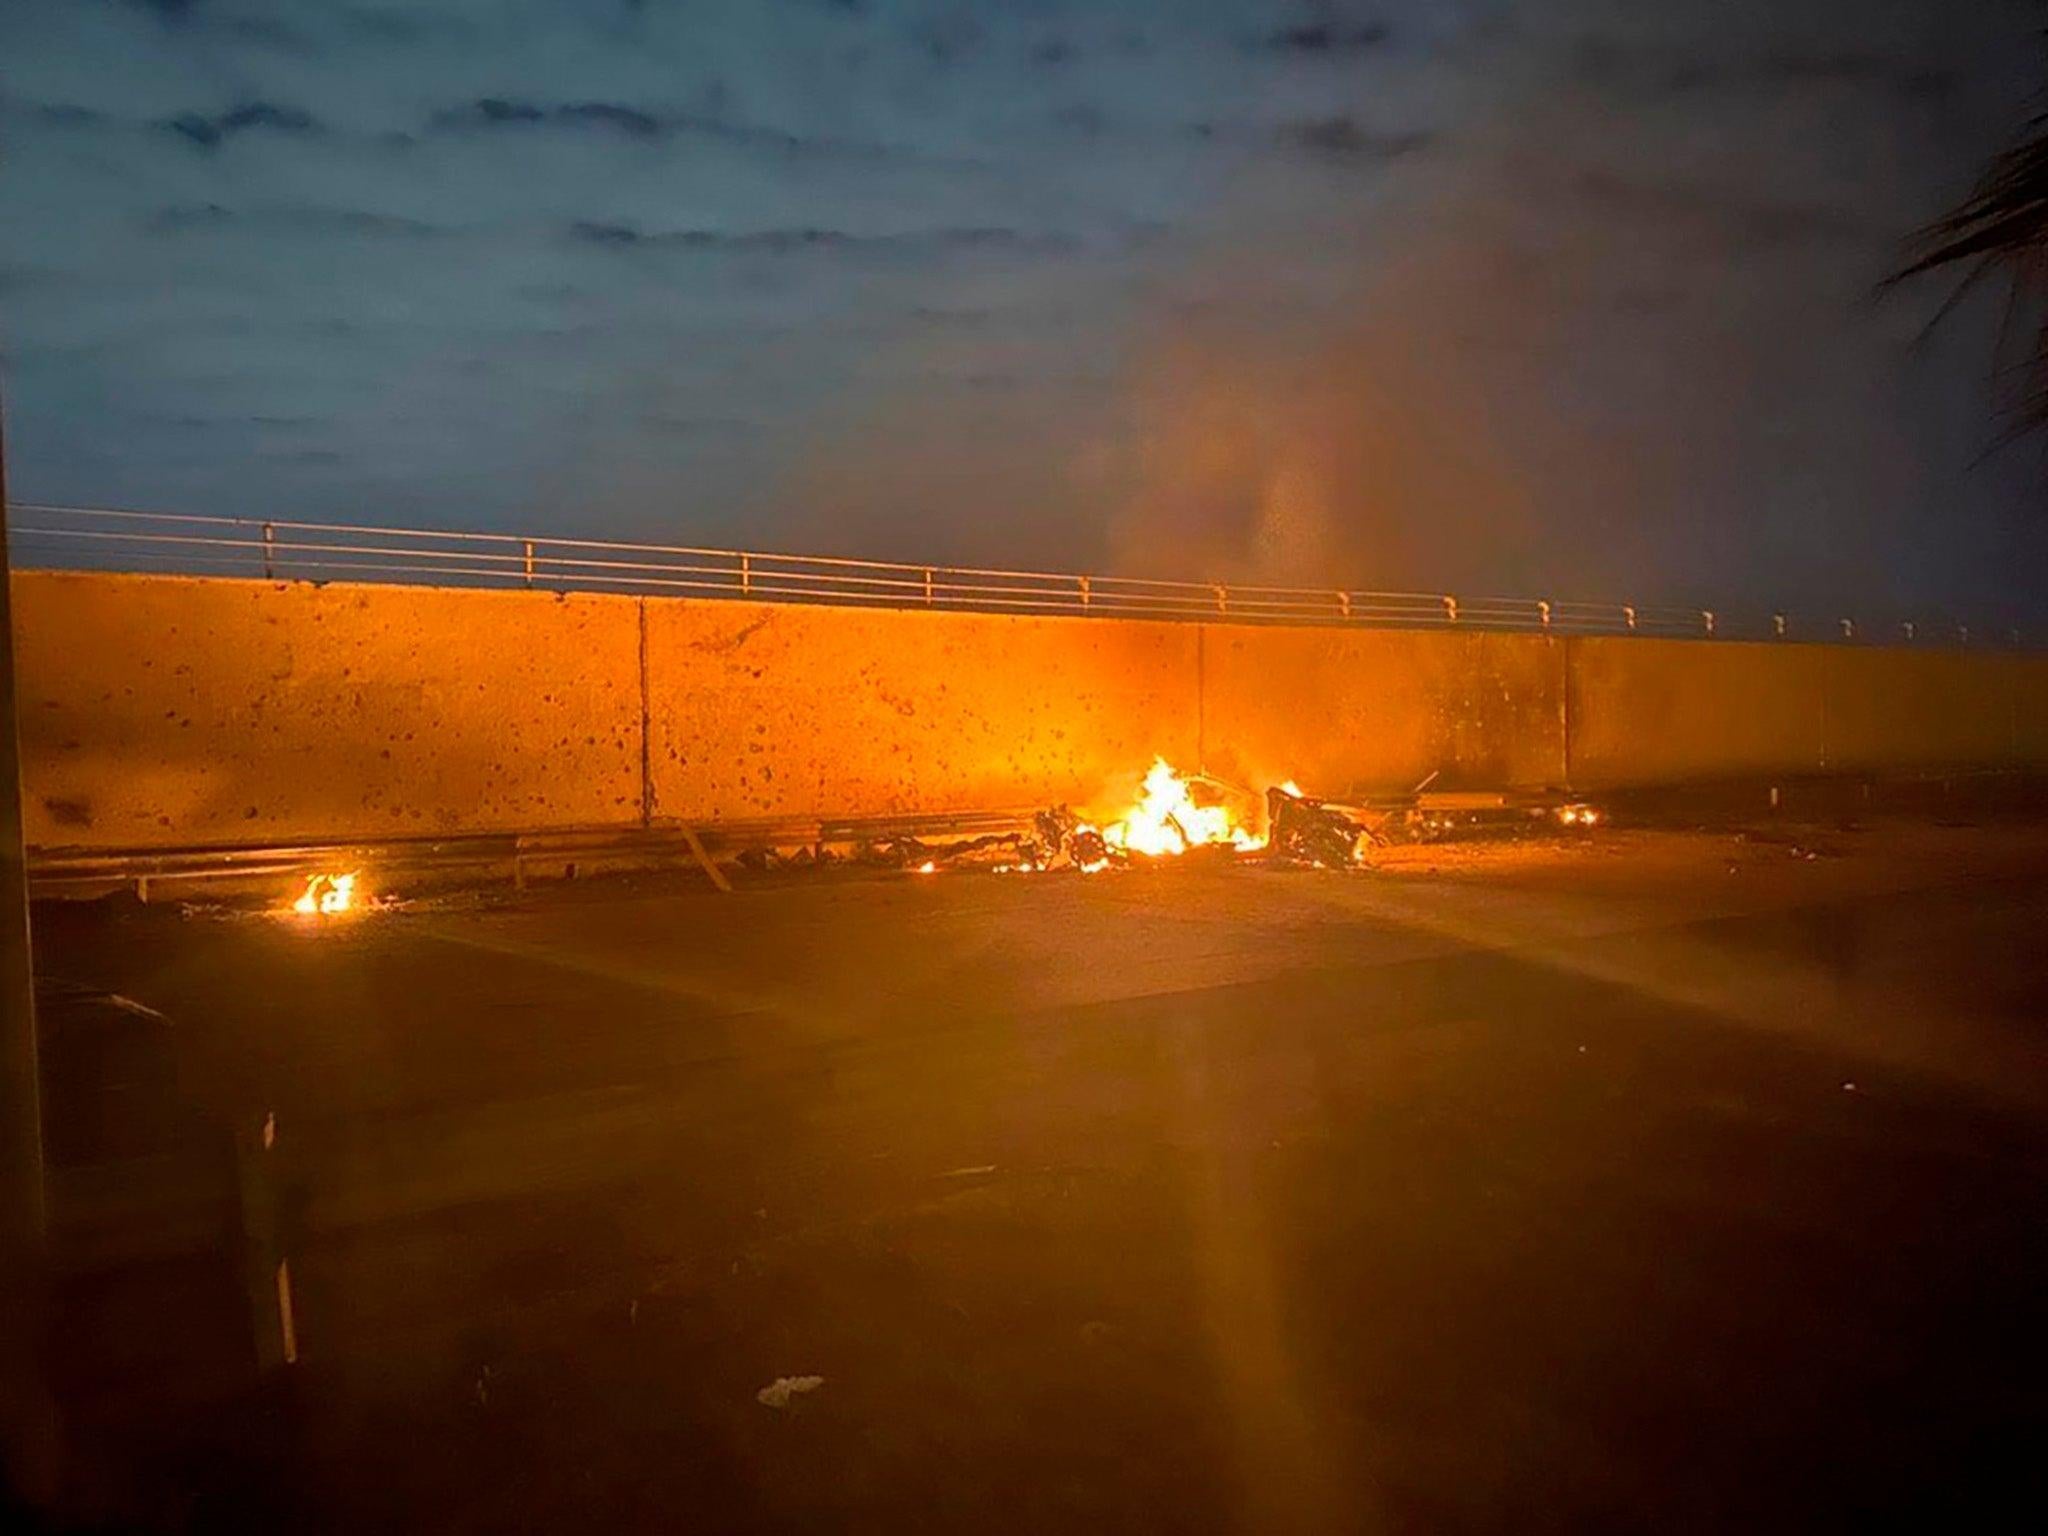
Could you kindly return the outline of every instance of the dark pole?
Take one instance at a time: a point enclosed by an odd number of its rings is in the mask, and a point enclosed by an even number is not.
[[[0,1447],[1,1501],[9,1494],[30,1507],[47,1506],[55,1492],[55,1425],[42,1368],[46,1290],[44,1181],[38,1058],[29,936],[7,536],[4,416],[0,416]]]

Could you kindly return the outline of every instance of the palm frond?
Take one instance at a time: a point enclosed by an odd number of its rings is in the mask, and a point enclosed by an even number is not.
[[[1888,290],[1914,278],[1959,266],[1966,270],[1929,325],[1940,322],[1969,290],[1988,277],[2003,276],[2009,284],[2007,317],[2000,334],[1999,354],[2007,354],[2014,317],[2026,315],[2032,334],[2023,363],[2023,382],[2012,391],[2011,408],[2017,431],[2048,426],[2048,116],[2034,118],[2022,140],[1995,158],[1963,203],[1922,229],[1911,243],[1909,260],[1879,286]]]

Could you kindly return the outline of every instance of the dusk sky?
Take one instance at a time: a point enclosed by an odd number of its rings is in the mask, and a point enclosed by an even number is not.
[[[11,0],[0,9],[0,339],[14,499],[438,526],[539,530],[923,559],[1726,605],[2038,614],[2044,550],[2039,447],[1996,451],[1993,293],[1921,335],[1947,286],[1874,296],[1912,229],[1953,202],[2038,105],[2043,7],[1992,0],[1384,0],[1380,3],[893,3],[889,0],[355,5],[273,0]]]

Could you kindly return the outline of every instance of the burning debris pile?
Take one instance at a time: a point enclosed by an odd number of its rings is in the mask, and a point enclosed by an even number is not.
[[[1161,757],[1147,771],[1138,800],[1122,817],[1099,824],[1083,819],[1063,805],[1038,814],[1026,855],[1014,864],[998,866],[999,872],[1035,872],[1068,866],[1088,874],[1153,860],[1190,856],[1227,863],[1264,847],[1264,839],[1247,830],[1240,816],[1244,793],[1214,780],[1182,777]]]
[[[1357,863],[1365,847],[1380,840],[1360,818],[1360,808],[1335,805],[1306,795],[1292,783],[1270,788],[1262,798],[1245,789],[1204,775],[1183,775],[1161,757],[1147,771],[1134,802],[1121,815],[1094,820],[1062,804],[1036,813],[1028,830],[990,834],[940,843],[898,835],[858,845],[845,858],[850,863],[899,868],[926,874],[953,869],[982,869],[1002,874],[1072,871],[1084,874],[1176,863],[1228,865],[1253,856],[1281,864],[1336,868]],[[793,868],[835,862],[828,849],[804,849],[785,856],[755,850],[741,861],[754,868]],[[1267,831],[1253,830],[1262,819]]]
[[[822,844],[786,852],[758,847],[740,855],[740,866],[757,871],[815,868],[837,864],[898,869],[925,876],[960,869],[1005,874],[1081,873],[1193,864],[1227,866],[1249,859],[1283,867],[1343,870],[1364,867],[1372,850],[1392,845],[1531,832],[1551,827],[1590,828],[1600,819],[1596,808],[1547,796],[1525,797],[1488,793],[1428,792],[1426,784],[1404,795],[1347,803],[1308,794],[1292,781],[1267,788],[1262,795],[1209,775],[1181,773],[1161,757],[1147,770],[1134,801],[1117,816],[1092,819],[1062,804],[1037,812],[1027,828],[936,842],[903,833],[856,843],[840,851]]]
[[[1305,795],[1290,783],[1267,790],[1268,852],[1273,862],[1343,869],[1363,860],[1363,849],[1384,840],[1362,821],[1353,808],[1335,806]]]

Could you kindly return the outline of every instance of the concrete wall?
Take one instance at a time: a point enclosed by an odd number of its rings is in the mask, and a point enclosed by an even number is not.
[[[1571,783],[1586,788],[1772,773],[1871,772],[2048,763],[2048,661],[1954,651],[1612,638],[1579,638],[1569,641]]]
[[[2030,666],[2038,676],[2046,663],[1969,656],[1958,652],[1859,649],[1844,647],[1825,652],[1827,708],[1827,767],[1834,772],[2009,762],[2017,759],[2016,690]]]
[[[638,816],[640,771],[637,601],[628,598],[83,574],[19,572],[13,586],[28,841],[35,846],[133,847],[303,840],[589,824]]]
[[[1445,783],[1494,787],[1560,783],[1564,758],[1562,644],[1543,636],[1203,625],[1203,747],[1209,770],[1254,786],[1291,778],[1327,794],[1408,790],[1435,771]]]
[[[1191,764],[1198,753],[1197,627],[1183,624],[811,607],[712,601],[654,600],[646,603],[652,797],[656,815],[692,821],[956,811],[1085,802],[1115,775],[1134,779],[1157,753]]]
[[[116,849],[633,825],[647,817],[705,822],[998,809],[1122,796],[1156,753],[1254,785],[1290,776],[1322,792],[1407,788],[1436,771],[1445,785],[1601,787],[1768,773],[2048,764],[2048,660],[1870,648],[1160,623],[615,597],[25,571],[13,577],[27,827],[32,846]]]
[[[1713,642],[1625,637],[1579,637],[1568,640],[1569,782],[1587,788],[1773,773],[1819,773],[1827,767],[1825,681],[1829,655],[1825,647],[1741,642]]]

